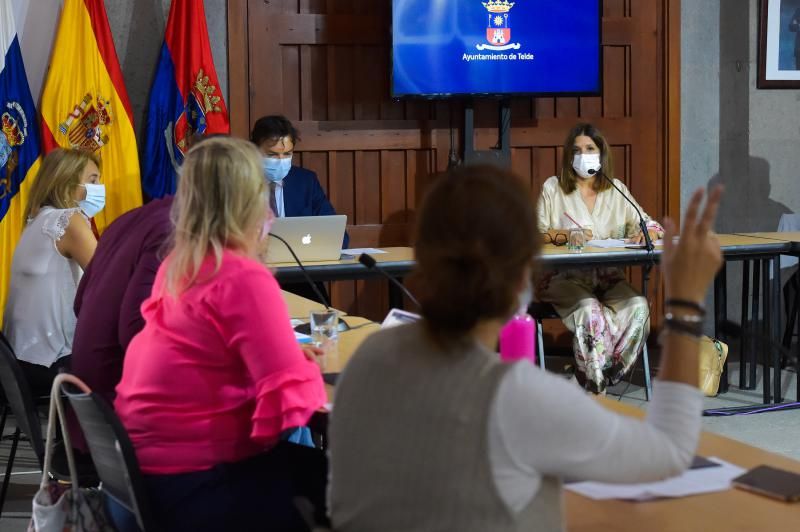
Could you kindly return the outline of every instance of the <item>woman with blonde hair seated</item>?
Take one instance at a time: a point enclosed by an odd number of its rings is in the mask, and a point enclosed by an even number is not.
[[[427,530],[469,532],[562,531],[562,477],[611,482],[647,482],[678,474],[690,465],[699,438],[703,395],[698,388],[698,355],[705,293],[721,263],[721,249],[711,229],[721,191],[713,191],[701,216],[702,189],[694,194],[683,223],[680,241],[673,245],[674,226],[668,222],[662,262],[667,307],[660,374],[646,420],[638,420],[614,413],[573,384],[526,361],[506,365],[494,350],[501,327],[530,296],[530,279],[539,251],[536,210],[520,178],[493,167],[466,167],[436,179],[420,209],[415,245],[422,319],[416,323],[380,331],[367,338],[349,362],[338,382],[330,429],[330,513],[336,532]]]
[[[88,220],[105,207],[105,188],[100,182],[99,159],[91,153],[78,150],[55,149],[45,157],[30,190],[24,216],[27,224],[15,249],[12,264],[9,294],[5,309],[3,331],[19,360],[34,395],[49,394],[53,378],[61,367],[68,367],[76,323],[76,319],[72,309],[78,283],[96,248],[96,240]]]
[[[129,343],[114,406],[132,441],[149,490],[156,517],[164,530],[303,530],[303,524],[291,500],[297,494],[323,505],[327,463],[321,451],[280,441],[287,430],[305,425],[311,415],[325,403],[326,395],[319,366],[299,349],[281,291],[272,273],[255,258],[263,251],[271,219],[258,150],[246,141],[218,136],[201,142],[190,150],[182,166],[173,207],[175,225],[174,246],[158,270],[151,296],[142,305],[145,328]]]

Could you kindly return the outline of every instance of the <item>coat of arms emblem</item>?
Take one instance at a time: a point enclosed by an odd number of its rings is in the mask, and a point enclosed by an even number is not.
[[[20,104],[12,101],[6,103],[6,109],[0,117],[1,132],[0,137],[0,200],[12,194],[12,176],[19,163],[18,148],[24,144],[27,137],[27,118]]]
[[[510,2],[507,0],[490,0],[487,2],[482,2],[482,4],[488,12],[488,19],[486,31],[486,40],[489,44],[481,44],[477,45],[477,50],[492,50],[499,51],[511,49],[520,49],[520,43],[511,43],[511,38],[510,11],[515,6],[515,2]]]
[[[73,148],[94,152],[98,150],[108,143],[109,139],[106,129],[112,122],[110,102],[99,95],[94,98],[88,92],[81,101],[58,127],[60,133],[68,137],[69,145]]]

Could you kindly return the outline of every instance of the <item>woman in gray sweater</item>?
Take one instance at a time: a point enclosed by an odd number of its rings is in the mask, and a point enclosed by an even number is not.
[[[695,192],[684,218],[680,240],[674,243],[675,225],[667,219],[661,266],[665,282],[666,306],[660,371],[652,403],[643,421],[609,411],[573,384],[526,361],[502,364],[494,351],[500,329],[517,307],[530,299],[530,281],[539,248],[534,204],[518,177],[492,167],[467,167],[442,176],[433,185],[420,210],[415,249],[423,319],[417,323],[379,332],[369,338],[353,356],[338,384],[330,429],[331,457],[330,513],[336,532],[377,531],[562,531],[561,478],[618,482],[649,482],[682,473],[690,463],[699,439],[702,393],[697,389],[699,338],[704,312],[701,303],[722,259],[719,244],[711,229],[722,190],[714,189],[701,213],[703,190]]]

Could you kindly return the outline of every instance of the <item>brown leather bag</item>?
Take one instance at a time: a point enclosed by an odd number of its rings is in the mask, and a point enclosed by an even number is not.
[[[728,345],[718,340],[703,335],[700,341],[699,366],[699,379],[700,387],[706,396],[712,397],[717,395],[721,375],[728,352]]]

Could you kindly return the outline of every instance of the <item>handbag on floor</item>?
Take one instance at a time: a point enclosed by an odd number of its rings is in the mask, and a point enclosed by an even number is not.
[[[718,340],[705,336],[700,339],[699,368],[699,381],[700,387],[705,396],[713,397],[717,395],[721,376],[728,352],[728,345]]]
[[[74,456],[65,420],[60,388],[63,382],[82,382],[72,375],[61,373],[55,378],[52,386],[43,472],[40,488],[34,496],[32,518],[28,526],[28,532],[111,532],[115,530],[104,509],[103,496],[98,489],[80,488]],[[51,469],[55,443],[56,423],[60,423],[71,481],[70,485],[51,478],[48,473]]]

